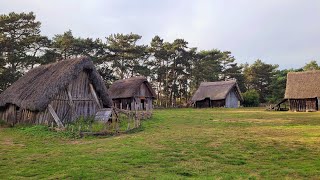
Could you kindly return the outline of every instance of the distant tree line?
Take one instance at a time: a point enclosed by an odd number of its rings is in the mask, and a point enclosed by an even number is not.
[[[274,103],[283,98],[286,84],[286,76],[289,71],[302,71],[307,70],[320,69],[316,61],[312,61],[304,67],[300,69],[291,69],[279,70],[278,65],[268,64],[258,59],[252,64],[238,64],[230,51],[222,51],[217,49],[205,50],[200,51],[195,47],[189,47],[188,42],[183,39],[176,39],[171,42],[164,41],[161,37],[155,36],[148,45],[139,44],[139,40],[143,37],[135,33],[125,34],[112,34],[105,38],[107,39],[74,37],[70,29],[62,34],[58,34],[51,38],[41,34],[40,27],[41,23],[37,21],[33,12],[27,13],[13,13],[0,15],[0,93],[25,73],[29,70],[36,66],[62,60],[68,58],[73,58],[83,56],[90,56],[108,87],[114,80],[137,76],[146,76],[153,84],[157,94],[157,98],[156,105],[166,107],[174,107],[188,104],[193,94],[196,90],[201,82],[206,81],[214,81],[236,79],[245,98],[249,98],[245,102],[256,104],[269,102]]]

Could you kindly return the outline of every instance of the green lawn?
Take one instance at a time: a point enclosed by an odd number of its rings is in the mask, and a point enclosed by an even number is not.
[[[54,132],[48,132],[39,128],[0,128],[0,178],[19,179],[27,178],[74,179],[86,178],[90,179],[115,178],[139,178],[174,179],[179,178],[254,179],[281,179],[285,178],[292,179],[320,179],[320,112],[306,113],[280,112],[270,112],[253,108],[249,109],[241,108],[239,109],[180,109],[156,110],[152,119],[143,122],[143,130],[130,134],[104,138],[93,137],[80,139],[73,139],[59,136]]]

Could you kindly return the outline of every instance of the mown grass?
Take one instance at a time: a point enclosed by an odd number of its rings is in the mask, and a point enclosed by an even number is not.
[[[0,129],[0,179],[21,179],[25,178],[38,179],[43,178],[58,179],[80,179],[131,178],[182,179],[186,178],[229,179],[316,179],[320,179],[320,113],[267,112],[261,109],[249,108],[242,108],[238,109],[178,109],[156,110],[152,119],[143,122],[142,130],[119,136],[104,138],[96,138],[92,137],[80,139],[74,139],[65,134],[48,131],[45,127],[4,128]]]

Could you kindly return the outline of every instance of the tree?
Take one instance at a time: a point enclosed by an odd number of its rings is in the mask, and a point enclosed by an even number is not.
[[[75,44],[75,38],[74,38],[71,30],[69,30],[61,34],[55,35],[53,38],[53,42],[52,47],[53,47],[55,51],[53,52],[58,52],[56,53],[60,54],[60,59],[66,59],[72,57],[73,54],[74,56],[73,49],[73,48]]]
[[[228,79],[233,79],[237,80],[237,82],[241,92],[245,92],[246,91],[245,84],[245,78],[243,72],[243,67],[241,64],[240,67],[237,63],[234,63],[230,64],[228,69],[226,69],[225,74],[227,75]]]
[[[197,55],[196,59],[193,63],[193,75],[194,77],[193,82],[194,82],[193,86],[197,88],[200,84],[201,82],[208,81],[218,81],[219,79],[219,75],[221,74],[222,68],[220,62],[222,61],[220,61],[223,56],[223,54],[218,50],[214,49],[212,50],[204,51],[200,51]]]
[[[112,63],[112,68],[114,68],[116,75],[118,75],[120,79],[124,79],[126,77],[131,77],[137,74],[143,74],[142,70],[145,70],[144,66],[144,62],[146,61],[148,56],[145,45],[137,45],[137,41],[141,39],[141,35],[131,33],[129,34],[113,34],[107,37],[107,50],[108,50],[106,58]]]
[[[98,65],[97,70],[102,77],[107,87],[109,88],[113,81],[114,82],[116,80],[117,80],[115,76],[113,74],[112,68],[111,70],[108,65],[104,65],[106,66],[99,66]]]
[[[257,107],[259,104],[259,93],[255,90],[249,90],[244,93],[242,93],[243,98],[244,102],[243,100],[243,106],[248,107]]]
[[[244,74],[246,87],[248,90],[252,90],[252,89],[256,90],[259,94],[260,100],[260,102],[266,102],[267,100],[267,96],[270,92],[270,85],[275,74],[275,72],[278,67],[278,65],[267,64],[258,59],[251,65],[246,64],[244,67]]]
[[[316,70],[320,70],[320,66],[318,65],[317,61],[313,60],[311,61],[304,66],[303,69],[305,71]]]
[[[158,105],[163,105],[166,107],[171,106],[175,106],[179,104],[186,103],[190,96],[190,86],[192,75],[192,63],[194,60],[196,53],[196,48],[187,48],[188,42],[182,39],[177,39],[172,42],[164,42],[159,36],[155,36],[152,40],[148,49],[150,56],[150,66],[153,81],[156,85],[158,100]]]
[[[273,76],[272,81],[270,85],[270,93],[268,96],[268,101],[272,103],[277,103],[277,102],[282,100],[284,97],[286,87],[287,75],[287,73],[291,70],[277,70],[275,73],[274,78]]]
[[[18,79],[25,71],[27,69],[39,63],[39,58],[40,54],[44,51],[47,46],[49,42],[48,38],[44,36],[40,35],[40,27],[41,23],[35,20],[36,18],[33,12],[27,13],[16,13],[12,12],[7,15],[0,15],[0,46],[1,60],[0,64],[1,68],[0,81],[0,92],[7,88],[10,84]]]
[[[150,55],[149,65],[151,72],[151,77],[153,81],[154,85],[156,85],[157,97],[157,104],[162,107],[162,97],[164,93],[164,84],[166,84],[166,75],[168,70],[165,65],[167,60],[169,59],[166,49],[164,47],[164,41],[159,36],[155,36],[151,41],[149,48],[148,46],[148,51]]]

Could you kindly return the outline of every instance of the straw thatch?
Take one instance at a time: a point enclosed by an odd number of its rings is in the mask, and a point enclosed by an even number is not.
[[[58,62],[50,64],[37,67],[31,70],[19,79],[8,88],[2,93],[0,95],[0,107],[4,106],[7,104],[13,104],[21,108],[30,110],[35,111],[42,111],[46,109],[51,100],[59,91],[63,89],[74,79],[78,76],[80,72],[85,71],[89,74],[89,78],[95,89],[97,93],[102,100],[103,106],[108,107],[112,107],[112,102],[109,95],[102,78],[96,70],[95,67],[90,59],[86,57],[81,58],[65,60]]]
[[[127,79],[119,80],[114,82],[109,89],[110,94],[112,99],[127,98],[134,97],[137,95],[140,88],[143,83],[147,86],[152,95],[151,94],[152,99],[156,97],[156,93],[154,91],[152,87],[145,77],[138,76],[140,77],[132,77]]]
[[[236,92],[238,97],[241,102],[243,99],[241,95],[240,90],[238,86],[236,81],[232,80],[229,81],[209,82],[202,82],[192,98],[193,103],[194,102],[197,101],[201,101],[207,98],[208,98],[211,100],[221,100],[226,99],[227,96],[230,91],[234,88],[236,89]]]
[[[287,82],[286,86],[285,99],[303,99],[320,97],[320,71],[309,71],[307,72],[289,72],[287,76]]]

